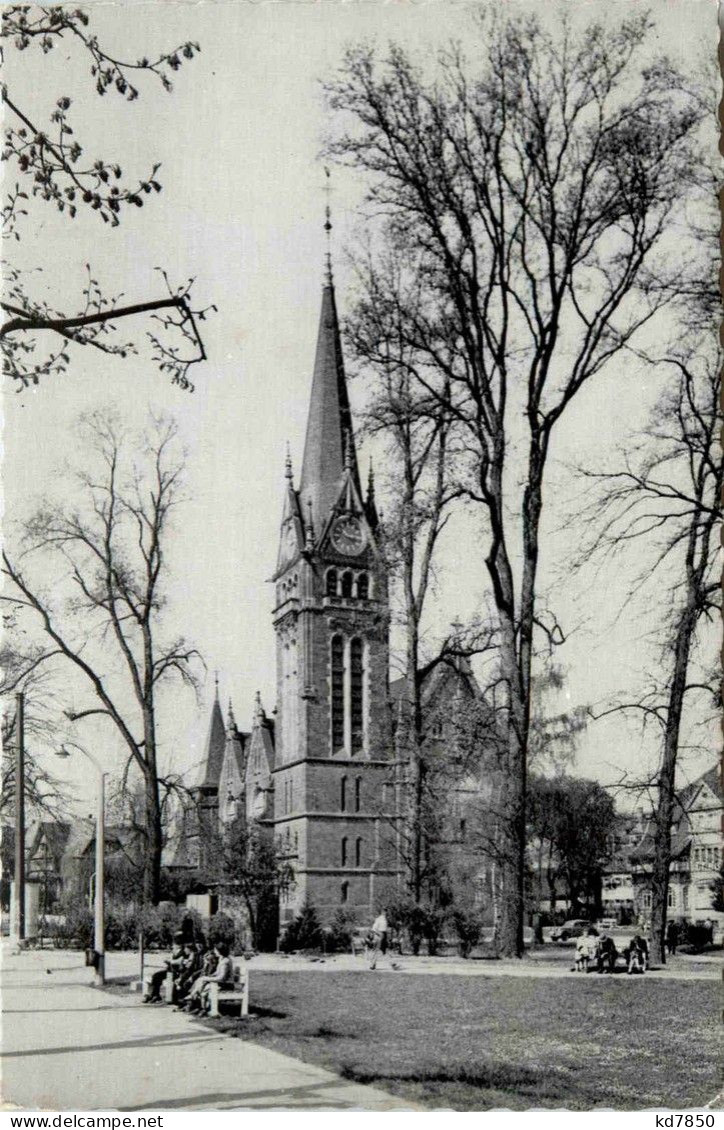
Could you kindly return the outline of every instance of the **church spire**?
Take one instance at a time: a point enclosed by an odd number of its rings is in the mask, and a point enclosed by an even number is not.
[[[203,788],[218,788],[219,779],[223,762],[226,737],[226,730],[219,701],[218,684],[218,672],[215,676],[215,692],[204,756],[200,769],[199,786]]]
[[[345,448],[348,447],[348,459],[357,493],[361,494],[350,408],[343,359],[330,256],[328,251],[328,267],[324,280],[315,361],[299,492],[304,512],[311,501],[317,527],[323,529],[337,497],[342,476],[345,470]],[[327,205],[325,227],[328,237],[331,226]]]

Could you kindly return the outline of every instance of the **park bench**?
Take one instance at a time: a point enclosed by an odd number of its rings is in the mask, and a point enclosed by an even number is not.
[[[241,1017],[248,1016],[249,1006],[249,978],[248,969],[234,962],[234,987],[222,990],[218,984],[212,983],[208,989],[209,1010],[208,1015],[212,1017],[219,1017],[219,1004],[239,1004]]]

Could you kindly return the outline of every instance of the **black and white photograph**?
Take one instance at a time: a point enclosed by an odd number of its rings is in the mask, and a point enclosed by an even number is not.
[[[2,5],[2,666],[1,912],[2,1112],[119,1112],[118,1126],[165,1128],[186,1112],[515,1112],[534,1124],[554,1112],[698,1112],[692,1126],[714,1128],[721,1104],[721,979],[724,948],[724,779],[722,775],[720,133],[719,11],[714,0],[200,0],[79,0],[65,5]]]

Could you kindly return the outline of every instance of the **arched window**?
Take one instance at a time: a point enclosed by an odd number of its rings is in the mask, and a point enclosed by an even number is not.
[[[341,900],[342,904],[347,903],[349,895],[349,881],[344,881],[341,885]]]
[[[340,783],[340,805],[341,811],[345,811],[346,807],[346,792],[347,780],[346,776],[342,776]]]
[[[350,698],[351,720],[351,754],[362,752],[364,744],[364,689],[363,642],[359,639],[352,639],[350,647]]]
[[[343,837],[341,843],[341,864],[343,867],[347,865],[347,852],[348,842],[347,837]]]
[[[344,724],[344,642],[342,636],[334,635],[331,641],[331,739],[333,755],[344,750],[345,739]]]
[[[329,569],[326,574],[326,595],[331,596],[337,595],[337,569]]]
[[[355,811],[358,812],[360,811],[361,803],[361,778],[357,777],[355,781]]]
[[[350,571],[345,571],[341,577],[340,595],[343,597],[352,597],[353,575]]]
[[[369,579],[367,573],[362,573],[358,576],[357,583],[357,595],[359,599],[367,599],[369,594]]]
[[[362,858],[362,838],[357,838],[355,846],[355,866],[361,866]]]

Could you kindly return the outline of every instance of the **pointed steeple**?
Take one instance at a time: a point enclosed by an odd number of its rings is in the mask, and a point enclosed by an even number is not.
[[[222,768],[226,738],[226,732],[218,695],[218,674],[215,678],[215,693],[204,756],[199,775],[199,786],[203,788],[217,788]]]
[[[361,498],[359,477],[349,401],[345,375],[337,310],[328,252],[328,264],[325,275],[311,395],[299,492],[304,512],[310,500],[318,529],[324,527],[337,496],[341,478],[348,460],[358,494]],[[330,224],[328,210],[326,224]]]

